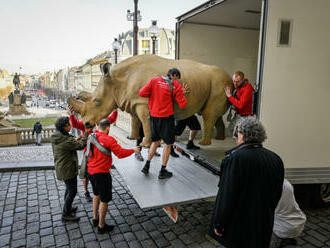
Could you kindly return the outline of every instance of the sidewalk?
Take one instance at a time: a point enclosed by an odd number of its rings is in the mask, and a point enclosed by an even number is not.
[[[113,199],[109,204],[106,221],[117,226],[110,234],[99,235],[91,223],[92,217],[92,203],[87,203],[84,197],[82,183],[78,179],[78,193],[73,204],[78,206],[78,214],[81,218],[80,223],[62,223],[61,218],[61,210],[63,206],[63,199],[65,188],[64,183],[56,179],[54,170],[34,170],[26,171],[0,172],[0,247],[106,247],[117,247],[121,248],[130,247],[138,248],[169,247],[179,248],[184,247],[218,247],[207,239],[205,235],[208,231],[213,206],[213,202],[201,202],[179,206],[179,216],[177,224],[172,221],[161,208],[141,210],[116,169],[111,170],[113,178]],[[330,208],[306,211],[307,221],[303,234],[298,240],[299,247],[309,248],[318,247],[330,247]],[[12,164],[19,166],[37,165],[41,167],[49,166],[53,159],[50,144],[39,146],[25,146],[0,149],[0,166]],[[135,141],[127,141],[127,146],[131,146]],[[90,185],[88,190],[92,191]]]

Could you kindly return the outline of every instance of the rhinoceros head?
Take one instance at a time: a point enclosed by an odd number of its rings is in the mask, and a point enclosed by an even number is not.
[[[80,114],[84,121],[93,124],[97,123],[100,120],[107,117],[116,107],[115,101],[113,95],[113,87],[111,75],[110,71],[111,67],[111,63],[106,63],[106,64],[99,66],[103,74],[101,78],[97,87],[93,93],[84,92],[80,92],[77,98],[71,97],[68,98],[68,104],[73,107],[74,111]]]

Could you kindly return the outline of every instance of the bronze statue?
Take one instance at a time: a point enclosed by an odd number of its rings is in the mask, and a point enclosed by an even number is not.
[[[13,104],[14,102],[14,96],[12,91],[8,96],[9,102],[9,104]]]
[[[24,92],[21,97],[21,102],[22,104],[26,104],[26,95]]]
[[[13,83],[15,87],[15,89],[18,89],[20,82],[19,76],[16,72],[13,79]]]

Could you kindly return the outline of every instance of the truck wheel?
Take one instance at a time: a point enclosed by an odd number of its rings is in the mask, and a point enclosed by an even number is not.
[[[322,201],[326,203],[330,203],[330,184],[321,184],[320,188],[321,192],[320,191],[321,195]]]
[[[315,207],[319,207],[330,206],[330,184],[315,184],[317,185],[313,185],[314,190],[312,191],[313,193],[313,204],[311,204]]]
[[[302,184],[298,185],[294,185],[295,195],[297,201],[300,207],[305,208],[318,208],[328,206],[330,206],[330,184]]]

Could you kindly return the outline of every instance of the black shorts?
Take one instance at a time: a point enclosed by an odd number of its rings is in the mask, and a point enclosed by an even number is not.
[[[112,200],[112,178],[110,173],[95,173],[97,174],[90,175],[88,176],[90,180],[92,185],[93,193],[96,196],[100,196],[101,203],[102,202],[110,202],[108,201]]]
[[[175,126],[175,134],[176,136],[180,136],[183,132],[186,126],[188,126],[190,130],[201,130],[201,127],[199,122],[196,116],[194,115],[185,119],[176,121]]]
[[[162,139],[167,144],[173,144],[175,140],[175,136],[174,129],[175,126],[174,121],[174,115],[167,117],[150,117],[151,119],[151,137],[152,141],[158,141]]]

